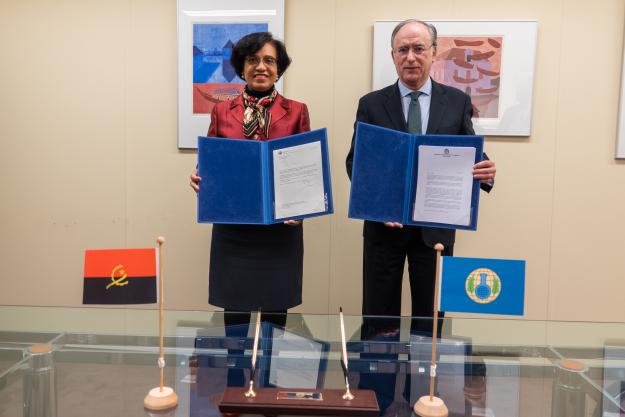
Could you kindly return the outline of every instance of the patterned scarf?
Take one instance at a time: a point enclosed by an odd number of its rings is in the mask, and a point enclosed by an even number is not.
[[[245,108],[243,122],[243,131],[246,138],[259,139],[259,131],[263,132],[264,138],[267,138],[271,121],[271,114],[268,108],[273,102],[278,92],[274,89],[270,95],[260,98],[248,95],[246,91],[242,91]]]

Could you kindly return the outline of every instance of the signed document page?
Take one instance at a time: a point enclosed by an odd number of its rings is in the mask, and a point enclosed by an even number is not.
[[[421,145],[419,149],[419,155],[416,193],[413,216],[413,221],[439,223],[466,226],[471,223],[471,198],[473,182],[472,169],[475,162],[475,147],[450,147]]]
[[[321,142],[312,142],[310,143],[274,150],[273,155],[275,202],[275,218],[279,219],[321,212],[325,210],[325,200],[323,176]]]

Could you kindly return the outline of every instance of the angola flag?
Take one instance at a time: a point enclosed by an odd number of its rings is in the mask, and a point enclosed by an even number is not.
[[[157,248],[146,248],[142,249],[121,249],[85,250],[84,268],[83,304],[143,304],[156,303],[158,298],[157,289]]]

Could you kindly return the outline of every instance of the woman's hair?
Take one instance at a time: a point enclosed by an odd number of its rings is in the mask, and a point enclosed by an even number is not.
[[[280,78],[291,63],[291,59],[288,55],[285,46],[281,41],[274,39],[271,33],[267,32],[255,32],[242,37],[236,44],[233,49],[230,61],[236,72],[240,76],[242,76],[246,57],[254,54],[260,50],[265,44],[270,43],[275,47],[277,54],[276,58],[277,62],[277,74]]]

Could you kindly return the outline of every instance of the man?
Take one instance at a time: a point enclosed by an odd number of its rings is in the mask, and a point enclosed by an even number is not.
[[[362,122],[411,133],[474,135],[471,119],[473,110],[469,96],[459,90],[435,82],[429,76],[436,52],[436,28],[415,18],[398,23],[391,36],[392,57],[399,80],[395,84],[363,96],[359,102],[356,120]],[[432,316],[436,252],[432,247],[439,242],[445,246],[444,255],[452,255],[456,232],[450,229],[404,226],[398,223],[382,223],[365,221],[363,232],[364,241],[363,264],[363,315],[376,315],[397,316],[401,314],[401,288],[405,258],[408,258],[412,308],[412,316]],[[484,160],[473,166],[473,177],[481,181],[483,190],[490,191],[494,181],[496,169],[495,164],[484,155]],[[347,171],[351,180],[354,146],[354,137],[352,137],[352,145],[346,160]]]

